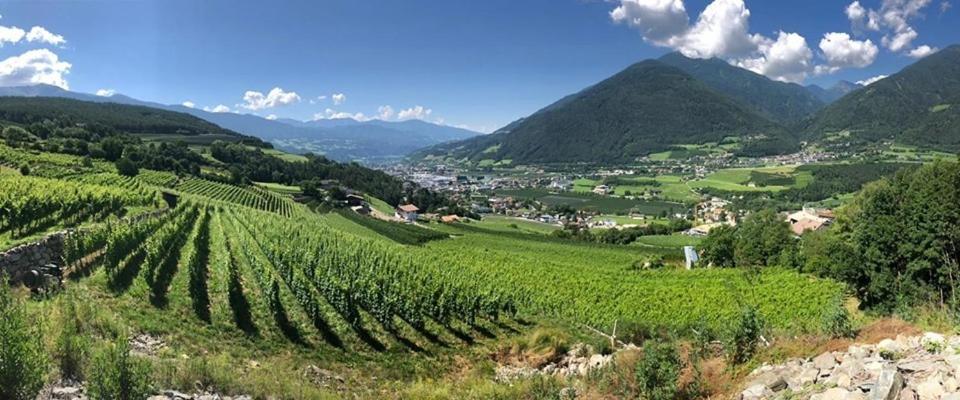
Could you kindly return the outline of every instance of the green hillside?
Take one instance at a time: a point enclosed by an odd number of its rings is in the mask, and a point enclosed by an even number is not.
[[[718,142],[728,136],[762,138],[746,144],[745,152],[777,153],[792,150],[794,146],[791,139],[780,126],[735,101],[716,92],[679,69],[654,60],[647,60],[632,66],[608,79],[552,105],[491,135],[428,149],[419,155],[449,155],[458,158],[511,160],[515,163],[593,162],[606,163],[629,161],[641,156],[665,150],[676,144]]]
[[[764,76],[745,69],[736,67],[721,59],[694,59],[686,57],[680,53],[674,52],[661,57],[660,61],[679,68],[719,92],[739,101],[753,110],[777,121],[784,122],[797,121],[824,108],[824,103],[808,90],[797,84],[774,81]]]
[[[865,141],[888,140],[954,151],[960,149],[960,112],[957,108],[960,104],[960,46],[954,45],[924,59],[887,78],[852,93],[831,105],[807,122],[805,131],[810,137],[819,138],[834,132],[849,131],[853,138]]]
[[[82,126],[87,130],[95,130],[102,136],[115,133],[143,134],[198,135],[224,135],[228,137],[236,137],[252,144],[262,144],[259,139],[242,135],[188,114],[141,106],[112,103],[90,102],[64,98],[40,97],[0,97],[0,120],[22,125],[42,124],[50,120],[57,120],[59,126]]]

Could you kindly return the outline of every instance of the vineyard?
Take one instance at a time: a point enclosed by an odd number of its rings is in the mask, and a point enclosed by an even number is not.
[[[292,204],[284,199],[281,195],[256,187],[243,188],[238,186],[229,185],[201,179],[186,179],[176,186],[176,190],[186,193],[205,197],[216,200],[276,213],[288,217],[292,215]]]
[[[149,192],[137,190],[126,190],[121,187],[115,187],[92,184],[83,184],[60,180],[41,178],[0,175],[0,233],[10,232],[13,237],[26,236],[56,225],[71,226],[90,220],[101,220],[111,215],[121,215],[126,207],[152,205],[156,199]]]

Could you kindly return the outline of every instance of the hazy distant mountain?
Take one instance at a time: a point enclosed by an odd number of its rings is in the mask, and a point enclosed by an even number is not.
[[[717,142],[728,136],[743,138],[765,136],[760,150],[749,143],[747,151],[759,150],[768,152],[789,151],[795,148],[793,140],[782,127],[742,104],[714,90],[680,69],[655,60],[647,60],[634,65],[608,79],[573,95],[568,96],[528,117],[513,123],[493,134],[435,147],[419,152],[417,156],[451,156],[457,158],[511,160],[515,163],[623,162],[679,144]]]
[[[785,123],[797,121],[823,108],[826,104],[801,85],[775,81],[754,72],[734,66],[723,60],[717,58],[707,59],[695,59],[686,57],[680,53],[674,52],[661,57],[660,61],[680,69],[717,91],[739,101],[755,111],[774,120]]]
[[[16,87],[0,87],[0,96],[41,97],[57,97],[96,102],[145,106],[190,114],[229,130],[260,138],[288,151],[318,153],[339,161],[359,160],[370,161],[401,158],[418,149],[450,141],[466,139],[481,134],[472,131],[415,120],[395,122],[379,121],[380,120],[362,122],[349,119],[325,120],[304,122],[289,119],[269,120],[252,114],[214,113],[178,105],[167,105],[139,100],[120,94],[106,97],[68,91],[55,86],[45,85]]]
[[[826,104],[832,103],[846,95],[862,87],[861,85],[847,81],[842,80],[827,89],[815,84],[806,86],[806,89],[814,96]]]
[[[954,45],[918,61],[898,73],[853,92],[827,107],[810,120],[806,127],[806,133],[813,137],[820,137],[834,132],[849,131],[853,138],[867,141],[892,140],[908,144],[932,147],[953,151],[960,150],[960,45]]]

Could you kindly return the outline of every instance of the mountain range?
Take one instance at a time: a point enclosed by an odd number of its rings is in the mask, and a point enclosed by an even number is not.
[[[416,152],[413,159],[434,158],[509,161],[515,164],[580,162],[609,163],[632,161],[642,156],[688,144],[701,144],[726,140],[740,142],[739,154],[750,156],[780,154],[797,150],[801,140],[814,142],[846,137],[855,145],[870,144],[881,140],[951,151],[960,150],[960,46],[953,45],[927,57],[893,75],[867,86],[842,81],[828,89],[814,85],[804,86],[776,81],[717,59],[692,59],[676,53],[638,63],[606,80],[562,99],[489,135],[435,146]]]
[[[141,106],[189,114],[228,130],[255,137],[271,143],[277,148],[297,153],[313,152],[338,161],[363,161],[372,162],[401,158],[418,149],[446,142],[467,139],[481,134],[469,130],[417,120],[393,121],[340,119],[309,121],[305,122],[290,119],[270,120],[252,114],[216,113],[179,105],[167,105],[135,99],[121,94],[104,96],[68,91],[56,86],[38,85],[0,88],[0,96],[27,97],[54,97],[102,103],[114,103]]]

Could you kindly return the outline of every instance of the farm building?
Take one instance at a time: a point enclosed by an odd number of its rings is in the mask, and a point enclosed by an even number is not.
[[[786,221],[791,224],[791,229],[795,235],[801,236],[808,231],[817,231],[825,228],[833,222],[834,216],[833,212],[829,210],[820,210],[806,208],[800,211],[792,213],[787,216]]]
[[[397,207],[395,211],[395,216],[398,218],[411,223],[416,221],[419,215],[419,208],[414,205],[410,204],[405,204]]]

